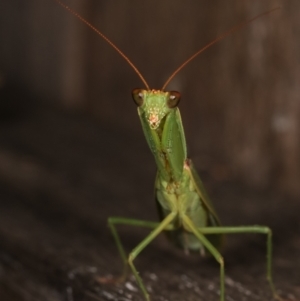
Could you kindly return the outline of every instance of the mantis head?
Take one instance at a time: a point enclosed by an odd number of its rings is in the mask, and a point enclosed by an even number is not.
[[[175,91],[165,92],[161,90],[152,90],[134,89],[132,93],[133,99],[136,105],[138,106],[140,114],[145,114],[146,119],[150,127],[150,128],[154,130],[158,128],[163,118],[172,110],[178,106],[180,99],[180,93]]]

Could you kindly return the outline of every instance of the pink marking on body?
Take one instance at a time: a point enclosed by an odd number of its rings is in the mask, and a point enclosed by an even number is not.
[[[149,122],[151,126],[155,126],[159,120],[158,115],[156,114],[150,114],[149,118]]]

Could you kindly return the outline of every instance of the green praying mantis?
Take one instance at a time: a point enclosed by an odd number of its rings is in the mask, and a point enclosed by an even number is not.
[[[133,99],[136,105],[144,134],[147,142],[156,162],[157,170],[155,182],[155,199],[158,206],[160,222],[153,222],[117,217],[109,217],[108,223],[124,264],[123,274],[119,279],[125,279],[128,273],[129,266],[134,275],[145,300],[150,301],[150,297],[145,285],[134,264],[134,260],[148,244],[165,230],[175,244],[187,251],[196,251],[204,255],[209,252],[219,264],[220,272],[220,300],[225,301],[225,282],[224,261],[220,251],[224,234],[249,233],[257,233],[266,235],[267,247],[267,278],[274,298],[279,298],[276,292],[272,277],[272,230],[266,226],[240,226],[226,227],[222,226],[219,219],[191,160],[187,156],[187,151],[184,130],[178,106],[180,99],[180,93],[175,91],[165,91],[166,87],[178,72],[197,56],[211,46],[228,35],[256,19],[272,12],[277,8],[261,14],[232,28],[202,48],[175,70],[160,90],[151,89],[139,71],[124,53],[102,33],[78,14],[59,0],[54,0],[82,21],[99,35],[124,58],[137,74],[145,85],[146,89],[135,89],[132,93]],[[117,225],[129,225],[153,229],[149,235],[138,244],[127,257],[116,228]],[[108,282],[103,278],[100,282]]]

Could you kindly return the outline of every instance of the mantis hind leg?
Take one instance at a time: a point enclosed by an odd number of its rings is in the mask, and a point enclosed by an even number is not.
[[[172,230],[171,222],[175,218],[176,214],[172,212],[163,219],[160,223],[156,222],[152,222],[140,220],[129,219],[117,217],[112,217],[108,219],[108,223],[116,243],[118,249],[122,259],[124,266],[122,276],[117,280],[120,281],[125,280],[128,273],[128,265],[129,265],[135,277],[139,287],[147,301],[150,301],[150,298],[145,286],[133,262],[133,261],[144,248],[158,235],[164,230]],[[126,254],[118,234],[115,225],[122,224],[143,227],[154,229],[147,237],[134,248],[127,258]],[[101,282],[109,282],[101,279],[97,279]]]
[[[136,279],[139,286],[144,296],[147,301],[150,301],[150,297],[140,276],[133,263],[133,261],[142,250],[159,234],[168,227],[175,217],[177,213],[175,212],[171,212],[170,214],[166,216],[152,232],[140,243],[135,247],[129,255],[128,262]]]
[[[254,233],[263,234],[267,235],[267,279],[271,289],[274,298],[278,300],[282,300],[276,292],[272,276],[272,232],[270,228],[265,226],[245,226],[223,227],[213,227],[197,228],[189,218],[185,215],[184,219],[186,223],[190,229],[201,242],[211,253],[220,264],[220,300],[223,301],[225,300],[225,283],[224,262],[222,257],[218,250],[212,245],[204,235],[209,234],[226,234],[249,233]]]
[[[255,226],[243,226],[221,227],[213,227],[199,228],[198,230],[203,234],[231,234],[246,233],[250,233],[265,234],[267,238],[266,241],[267,249],[266,253],[267,263],[266,261],[267,269],[267,280],[271,289],[274,298],[278,300],[282,300],[280,296],[277,294],[273,280],[272,273],[272,231],[269,227],[265,226],[253,225]]]
[[[194,234],[200,241],[209,251],[219,264],[220,266],[220,301],[225,301],[225,279],[224,262],[223,258],[219,251],[215,248],[207,238],[201,233],[190,219],[189,217],[183,215],[183,219],[185,223]]]
[[[118,233],[116,227],[116,225],[128,225],[138,227],[143,227],[153,229],[157,227],[161,223],[157,222],[148,221],[133,219],[118,217],[109,217],[108,220],[108,225],[110,229],[123,263],[123,270],[121,276],[117,278],[112,279],[104,277],[98,278],[98,281],[102,283],[120,282],[124,281],[127,277],[128,273],[128,256],[125,251]]]

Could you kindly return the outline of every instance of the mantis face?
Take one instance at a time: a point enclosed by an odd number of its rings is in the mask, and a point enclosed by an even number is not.
[[[166,92],[159,90],[152,90],[134,89],[132,93],[133,99],[139,109],[140,114],[145,114],[146,119],[149,125],[152,130],[156,130],[159,126],[163,118],[172,110],[177,107],[180,99],[180,93],[175,91]]]

